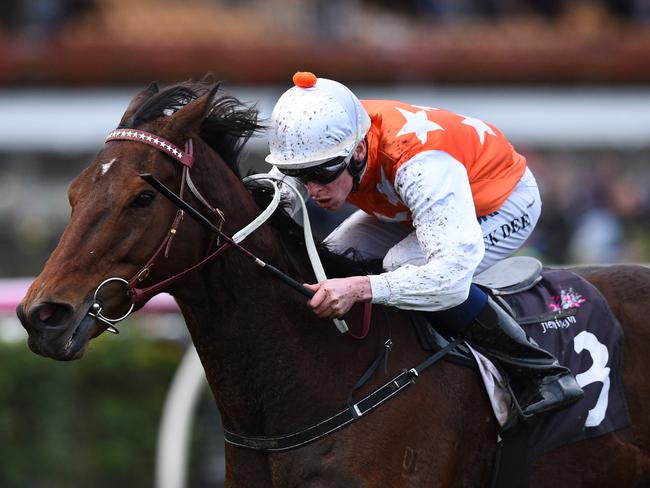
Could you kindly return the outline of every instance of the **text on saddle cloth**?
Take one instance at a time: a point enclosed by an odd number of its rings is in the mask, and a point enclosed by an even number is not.
[[[561,364],[570,368],[585,393],[584,399],[567,408],[544,416],[529,438],[529,447],[536,456],[567,443],[598,436],[630,425],[630,420],[621,379],[623,341],[623,331],[604,298],[595,287],[581,277],[569,271],[544,269],[541,282],[528,291],[503,297],[528,335],[543,348],[554,354]]]

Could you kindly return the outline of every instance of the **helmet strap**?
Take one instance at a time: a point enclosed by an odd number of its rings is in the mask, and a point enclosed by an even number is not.
[[[366,153],[362,161],[357,162],[352,156],[347,167],[348,172],[350,173],[353,179],[353,183],[352,192],[356,192],[359,188],[360,180],[366,166],[368,158],[368,152],[366,149]],[[367,138],[363,138],[366,140],[366,148],[367,146]]]

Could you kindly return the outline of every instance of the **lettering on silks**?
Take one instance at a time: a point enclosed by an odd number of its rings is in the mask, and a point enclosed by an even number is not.
[[[530,218],[528,214],[524,214],[520,217],[508,223],[503,225],[500,227],[501,233],[501,238],[504,239],[508,237],[512,234],[517,232],[529,226],[530,224]]]
[[[484,241],[486,248],[488,248],[516,233],[526,228],[531,225],[530,216],[526,213],[521,216],[507,223],[502,225],[498,228],[484,236]]]

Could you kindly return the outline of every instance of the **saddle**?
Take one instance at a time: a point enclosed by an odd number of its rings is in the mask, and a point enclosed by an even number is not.
[[[474,277],[473,282],[481,287],[490,291],[493,296],[516,294],[530,289],[541,281],[543,266],[541,262],[533,257],[521,256],[510,257],[498,262],[489,268]]]

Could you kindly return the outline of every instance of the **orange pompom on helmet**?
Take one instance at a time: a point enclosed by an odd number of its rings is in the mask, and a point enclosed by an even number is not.
[[[317,81],[317,77],[313,73],[309,72],[296,72],[293,76],[292,80],[295,86],[302,88],[310,88],[314,87]]]
[[[370,118],[357,97],[343,84],[328,79],[318,78],[311,72],[296,72],[293,77],[294,86],[285,92],[277,102],[272,112],[269,131],[270,154],[266,158],[267,162],[281,169],[301,169],[316,166],[333,158],[351,156],[358,143],[364,138],[370,127]]]

